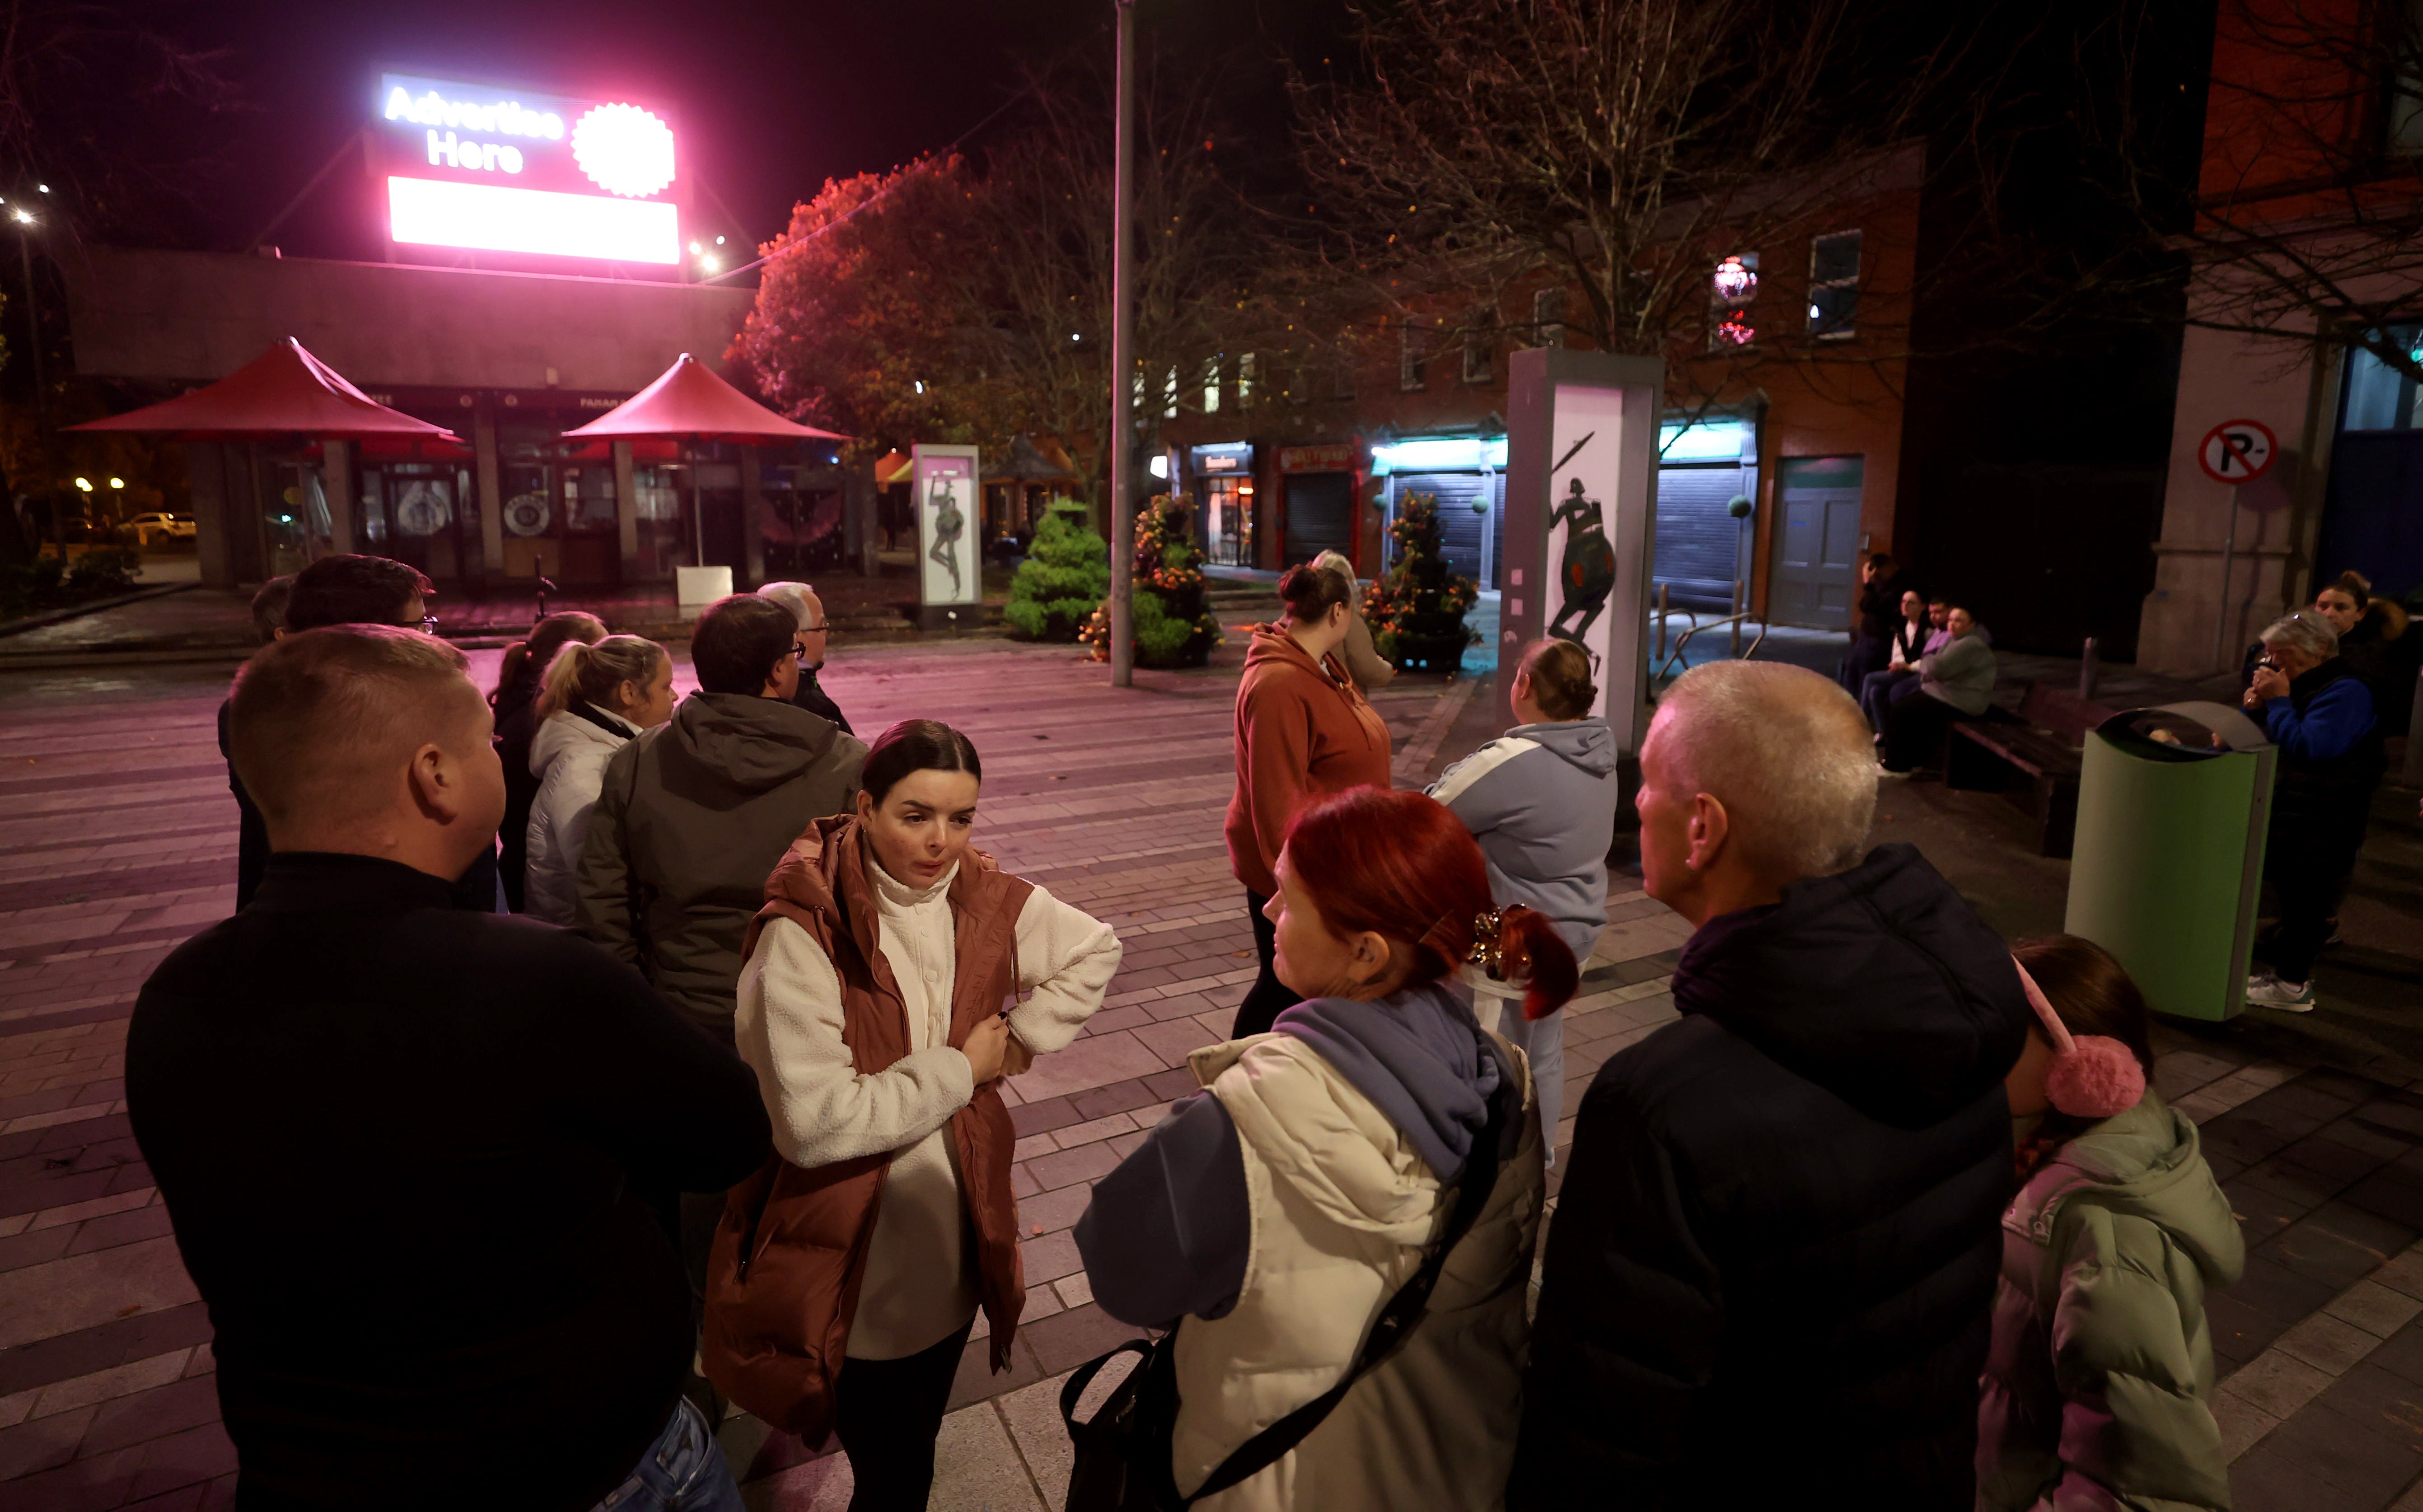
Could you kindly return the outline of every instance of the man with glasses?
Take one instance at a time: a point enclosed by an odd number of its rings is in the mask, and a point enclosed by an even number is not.
[[[318,559],[292,576],[280,622],[270,630],[273,642],[308,630],[343,624],[379,624],[436,634],[437,617],[429,607],[436,590],[424,574],[407,564],[376,556],[340,554]],[[239,847],[236,907],[245,908],[260,885],[270,849],[265,824],[230,758],[229,785],[239,805]],[[455,906],[501,912],[495,849],[493,843],[454,883]],[[229,705],[223,702],[219,715],[219,742],[223,756],[230,755]]]
[[[816,673],[824,665],[830,651],[831,623],[819,597],[807,583],[775,582],[758,589],[757,595],[780,605],[791,612],[796,622],[792,648],[800,670],[799,685],[789,701],[793,705],[826,719],[846,733],[855,734],[851,725],[832,699],[820,688]]]

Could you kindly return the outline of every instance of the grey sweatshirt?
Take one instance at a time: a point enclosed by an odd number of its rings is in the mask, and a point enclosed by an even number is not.
[[[1551,919],[1579,963],[1585,964],[1607,921],[1607,856],[1613,839],[1617,744],[1604,718],[1517,726],[1449,768],[1427,791],[1464,820],[1482,849],[1496,904],[1530,906]]]
[[[1948,642],[1942,649],[1923,657],[1919,665],[1921,691],[1970,715],[1983,714],[1990,700],[1997,674],[1996,660],[1985,632],[1980,628]]]

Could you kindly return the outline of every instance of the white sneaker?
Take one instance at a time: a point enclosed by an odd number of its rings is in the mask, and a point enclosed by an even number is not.
[[[2311,983],[2286,983],[2273,973],[2266,971],[2248,977],[2245,997],[2246,1002],[2293,1013],[2308,1013],[2315,1008],[2315,1000]]]

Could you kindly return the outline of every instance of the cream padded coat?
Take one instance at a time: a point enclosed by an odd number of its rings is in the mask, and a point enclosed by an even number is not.
[[[1192,1492],[1237,1445],[1337,1383],[1382,1305],[1417,1269],[1424,1248],[1448,1220],[1453,1197],[1382,1112],[1304,1041],[1274,1032],[1194,1051],[1189,1066],[1231,1116],[1239,1133],[1252,1222],[1252,1246],[1238,1303],[1221,1319],[1186,1318],[1178,1335],[1176,1372],[1181,1403],[1175,1425],[1172,1471],[1180,1492]],[[1521,1363],[1528,1334],[1526,1299],[1544,1199],[1543,1155],[1533,1091],[1520,1052],[1508,1050],[1522,1078],[1523,1129],[1481,1216],[1449,1258],[1423,1320],[1397,1353],[1355,1385],[1324,1421],[1288,1457],[1226,1492],[1196,1504],[1209,1512],[1315,1507],[1322,1512],[1433,1507],[1486,1512],[1501,1505],[1521,1411]]]

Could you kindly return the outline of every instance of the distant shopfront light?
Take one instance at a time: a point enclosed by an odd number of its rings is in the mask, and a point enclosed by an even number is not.
[[[1501,437],[1453,437],[1410,440],[1371,449],[1375,475],[1386,476],[1400,472],[1449,471],[1506,466],[1507,441]]]

